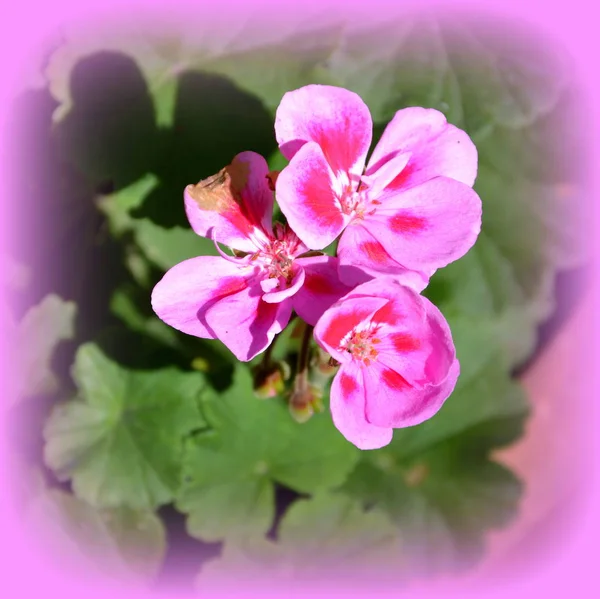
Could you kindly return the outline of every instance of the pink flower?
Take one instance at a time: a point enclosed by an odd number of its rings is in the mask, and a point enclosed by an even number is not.
[[[243,152],[235,157],[231,164],[213,177],[187,187],[184,194],[186,212],[194,232],[236,249],[234,257],[219,250],[221,256],[202,256],[184,261],[170,269],[153,289],[152,308],[164,322],[185,333],[199,337],[221,340],[239,360],[248,361],[266,349],[273,339],[288,323],[293,310],[309,324],[314,325],[324,310],[349,290],[337,277],[337,259],[326,256],[302,256],[308,249],[289,228],[280,224],[272,225],[273,195],[267,179],[268,167],[263,157],[253,152]]]
[[[430,418],[436,413],[453,390],[459,374],[459,367],[449,327],[439,310],[428,300],[394,278],[382,277],[358,286],[332,306],[324,313],[314,330],[315,339],[341,366],[331,386],[330,407],[334,424],[347,439],[361,449],[375,449],[386,445],[391,441],[393,429],[416,425]]]
[[[275,126],[276,135],[282,154],[291,161],[276,181],[278,202],[290,225],[304,243],[312,249],[323,249],[344,231],[339,243],[340,274],[350,285],[370,278],[356,276],[356,266],[369,275],[414,273],[406,282],[418,290],[424,289],[433,271],[463,256],[476,240],[481,225],[481,201],[472,188],[477,173],[477,151],[466,133],[447,123],[443,114],[433,109],[408,108],[398,111],[386,128],[365,169],[365,164],[372,138],[372,121],[368,108],[357,94],[341,88],[321,85],[310,85],[285,94],[277,110]]]

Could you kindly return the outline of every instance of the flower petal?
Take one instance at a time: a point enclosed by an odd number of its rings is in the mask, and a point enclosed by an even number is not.
[[[339,259],[339,277],[347,285],[357,285],[382,275],[394,275],[400,282],[420,292],[427,286],[430,277],[435,271],[430,269],[426,272],[422,272],[409,270],[392,257],[376,239],[359,223],[352,223],[343,232],[338,245],[337,252]]]
[[[328,256],[314,256],[296,259],[297,263],[302,265],[305,273],[304,284],[293,297],[293,303],[294,309],[301,318],[310,325],[314,326],[326,310],[352,289],[341,282],[338,276],[338,259]]]
[[[277,180],[276,189],[278,203],[291,228],[302,241],[311,249],[323,249],[339,235],[350,218],[342,213],[340,202],[334,189],[335,180],[321,148],[315,143],[310,142],[304,145],[280,174]]]
[[[383,365],[375,363],[368,368],[364,369],[365,392],[368,399],[366,405],[366,417],[369,422],[377,426],[399,428],[417,425],[427,420],[436,414],[453,391],[460,371],[459,363],[455,359],[450,366],[446,377],[438,385],[429,385],[420,389],[414,388],[397,372]]]
[[[349,298],[345,296],[327,310],[326,310],[315,326],[314,336],[319,345],[340,363],[346,363],[352,359],[347,352],[340,350],[340,343],[348,333],[361,324],[370,322],[371,317],[389,302],[387,298],[368,297],[362,296]]]
[[[255,152],[244,152],[237,155],[230,164],[217,174],[194,185],[189,185],[185,188],[184,197],[186,213],[191,226],[198,235],[208,237],[211,229],[215,230],[215,239],[221,243],[242,251],[252,252],[256,250],[258,241],[265,241],[272,233],[273,193],[269,187],[267,176],[269,171],[266,160]]]
[[[440,311],[427,299],[415,293],[412,298],[410,293],[406,289],[404,293],[398,293],[386,308],[387,312],[398,316],[392,325],[384,325],[379,329],[378,362],[401,374],[404,379],[413,387],[420,388],[439,384],[447,377],[449,369],[456,358],[456,353],[449,326]],[[379,314],[374,314],[373,321],[377,320]]]
[[[225,297],[211,305],[206,311],[205,318],[207,326],[213,333],[215,338],[220,339],[240,361],[249,361],[268,347],[276,334],[280,332],[288,323],[292,312],[291,302],[285,301],[279,304],[270,304],[261,300],[262,292],[261,286],[257,283],[247,287],[235,294]]]
[[[427,272],[445,266],[463,256],[474,244],[481,228],[481,200],[475,191],[467,185],[445,177],[438,177],[420,185],[382,199],[382,203],[374,214],[364,218],[363,225],[381,244],[387,252],[391,254],[407,269]]]
[[[472,186],[477,174],[477,149],[465,132],[448,123],[445,116],[437,110],[417,107],[410,107],[398,111],[387,126],[370,159],[366,175],[376,178],[377,172],[382,170],[389,161],[394,159],[398,154],[410,152],[412,155],[406,167],[389,185],[390,190],[406,189],[424,182],[438,176],[448,177]]]
[[[368,108],[361,98],[355,93],[342,88],[323,85],[308,85],[284,95],[276,112],[275,127],[276,137],[282,153],[290,161],[306,142],[316,142],[321,148],[334,173],[343,172],[358,176],[362,173],[372,138],[372,119]]]
[[[379,168],[370,175],[363,175],[361,178],[361,190],[364,188],[368,190],[370,196],[375,197],[379,196],[383,190],[403,172],[409,161],[412,155],[409,151],[402,153],[398,153],[390,159],[382,164]]]
[[[368,422],[365,416],[365,398],[366,392],[363,379],[363,374],[359,368],[351,363],[340,368],[333,381],[330,394],[330,407],[333,423],[346,439],[355,445],[360,449],[367,450],[380,448],[389,444],[393,435],[392,427],[381,427]]]
[[[412,289],[402,284],[394,277],[380,277],[358,286],[340,301],[340,305],[352,301],[357,302],[378,299],[386,302],[370,316],[371,329],[378,340],[374,348],[377,352],[376,361],[400,373],[409,384],[419,388],[432,384],[437,384],[446,377],[450,366],[456,356],[455,349],[449,326],[440,311],[428,300]]]
[[[153,289],[151,300],[153,310],[163,321],[179,331],[202,338],[215,338],[214,334],[205,324],[204,317],[206,310],[216,301],[226,296],[237,293],[247,287],[247,280],[252,274],[252,268],[240,266],[216,256],[203,256],[189,259],[176,265],[166,272],[162,278]]]

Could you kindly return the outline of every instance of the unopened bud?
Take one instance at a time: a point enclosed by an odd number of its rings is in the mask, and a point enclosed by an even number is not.
[[[326,378],[332,377],[337,371],[339,363],[329,356],[325,351],[318,347],[314,362],[316,369],[320,375]]]
[[[289,409],[292,416],[298,423],[303,423],[310,419],[315,412],[322,412],[324,408],[322,401],[322,391],[317,387],[313,385],[309,385],[306,389],[296,390],[292,393],[289,402]]]
[[[285,381],[289,379],[290,373],[290,369],[286,362],[272,362],[268,364],[260,364],[253,369],[253,389],[256,396],[261,399],[265,399],[274,397],[278,395],[282,395],[285,389]]]

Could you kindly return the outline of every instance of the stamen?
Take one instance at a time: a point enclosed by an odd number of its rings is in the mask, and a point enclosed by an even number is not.
[[[368,367],[372,361],[377,360],[378,352],[373,346],[381,342],[379,338],[375,337],[378,327],[370,327],[360,330],[354,329],[342,340],[339,350],[349,352],[353,358],[363,362]]]
[[[209,237],[214,244],[216,249],[220,256],[226,260],[239,266],[244,266],[252,260],[254,255],[253,254],[249,254],[242,257],[232,256],[224,252],[220,247],[215,237],[215,229],[211,228],[209,233]]]

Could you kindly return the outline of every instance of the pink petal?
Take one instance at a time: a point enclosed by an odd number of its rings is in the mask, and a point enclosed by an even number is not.
[[[378,299],[382,302],[381,309],[376,311],[373,315],[373,319],[387,326],[397,326],[400,321],[411,323],[425,321],[427,311],[423,301],[423,297],[405,285],[396,276],[383,276],[364,283],[354,288],[342,301],[370,298]]]
[[[323,313],[316,325],[314,331],[314,337],[324,350],[341,363],[346,363],[352,359],[348,353],[339,349],[341,341],[356,327],[362,323],[368,323],[374,314],[387,304],[390,300],[383,298],[359,296],[353,297],[346,296]]]
[[[451,369],[452,365],[456,360],[456,352],[451,332],[450,326],[439,309],[431,301],[421,296],[421,300],[425,307],[427,314],[428,325],[432,333],[430,339],[432,348],[432,352],[426,364],[425,371],[427,379],[433,383],[438,384],[446,377],[446,373]]]
[[[277,177],[276,190],[278,203],[291,228],[310,249],[323,249],[339,235],[350,218],[342,213],[341,206],[334,189],[335,181],[321,148],[315,143],[306,143]]]
[[[404,171],[390,183],[390,190],[405,189],[419,184],[438,176],[448,177],[472,186],[477,174],[477,150],[470,138],[465,132],[448,123],[444,115],[437,110],[417,107],[410,107],[398,111],[386,128],[370,159],[366,174],[375,178],[388,162],[400,154],[409,152],[413,155]]]
[[[334,379],[331,387],[330,400],[330,407],[333,423],[346,439],[362,450],[377,449],[389,444],[393,434],[391,427],[381,427],[368,422],[365,416],[365,387],[361,370],[352,364],[348,364],[341,367]]]
[[[326,310],[352,289],[341,282],[338,276],[338,259],[328,256],[316,256],[295,259],[297,263],[301,265],[305,273],[304,284],[294,296],[293,301],[294,310],[308,324],[314,326]]]
[[[363,302],[378,299],[386,302],[369,317],[374,335],[378,341],[374,348],[377,352],[377,362],[399,372],[413,387],[421,387],[435,383],[445,378],[451,363],[455,358],[455,350],[449,327],[439,310],[428,300],[399,282],[395,277],[381,277],[358,286],[342,300],[340,304],[352,301]]]
[[[343,232],[338,245],[337,252],[339,259],[339,275],[341,280],[348,285],[357,285],[382,275],[393,275],[405,285],[421,292],[427,286],[430,277],[435,271],[430,269],[426,272],[412,271],[407,269],[390,255],[384,248],[360,223],[356,222],[349,225]]]
[[[161,320],[178,330],[188,334],[203,338],[215,338],[214,333],[205,325],[204,316],[209,306],[220,298],[240,292],[247,287],[247,280],[252,274],[252,268],[240,266],[216,256],[202,256],[184,261],[169,269],[154,288],[151,297],[152,308]]]
[[[186,213],[191,226],[198,235],[208,237],[211,229],[215,230],[215,239],[228,246],[242,251],[251,252],[256,251],[257,240],[264,241],[272,234],[273,193],[268,186],[267,174],[269,170],[264,157],[254,152],[244,152],[237,155],[229,166],[218,174],[195,185],[189,185],[185,188],[184,197]]]
[[[386,162],[371,175],[363,175],[361,178],[361,189],[367,188],[371,197],[376,197],[393,181],[403,172],[412,155],[409,151],[404,153],[398,153]]]
[[[305,273],[303,268],[296,263],[293,267],[293,277],[290,283],[288,285],[284,278],[280,277],[278,281],[278,287],[265,293],[262,299],[268,303],[279,303],[285,299],[296,294],[303,285],[305,281]]]
[[[382,325],[378,335],[380,342],[377,346],[379,363],[401,374],[411,386],[418,388],[439,384],[447,377],[449,369],[456,358],[456,353],[449,326],[440,311],[427,299],[415,293],[412,298],[408,291],[397,295],[386,308],[387,311],[399,316],[392,325]],[[373,320],[377,322],[378,314],[374,314]]]
[[[430,385],[421,389],[414,388],[399,374],[395,371],[377,363],[372,364],[369,368],[363,369],[365,386],[365,393],[367,398],[366,409],[366,419],[372,424],[383,427],[402,428],[419,424],[435,415],[454,389],[460,370],[458,361],[454,360],[450,366],[446,376],[438,385]]]
[[[290,301],[285,301],[279,304],[267,303],[261,300],[262,290],[259,284],[255,283],[235,294],[226,297],[213,304],[206,310],[205,317],[207,328],[213,332],[214,337],[222,341],[235,356],[241,361],[249,361],[268,347],[277,333],[281,332],[288,322],[291,316],[292,306]]]
[[[306,142],[316,142],[322,149],[326,159],[335,173],[342,172],[357,175],[362,173],[366,158],[372,139],[372,121],[368,107],[358,95],[346,89],[323,85],[309,85],[284,95],[276,112],[275,127],[276,137],[283,155],[290,160]]]
[[[393,255],[405,268],[425,272],[445,266],[463,256],[474,244],[481,228],[481,201],[478,195],[468,186],[452,179],[440,177],[383,199],[375,214],[365,217],[363,225],[381,244],[389,254]]]

